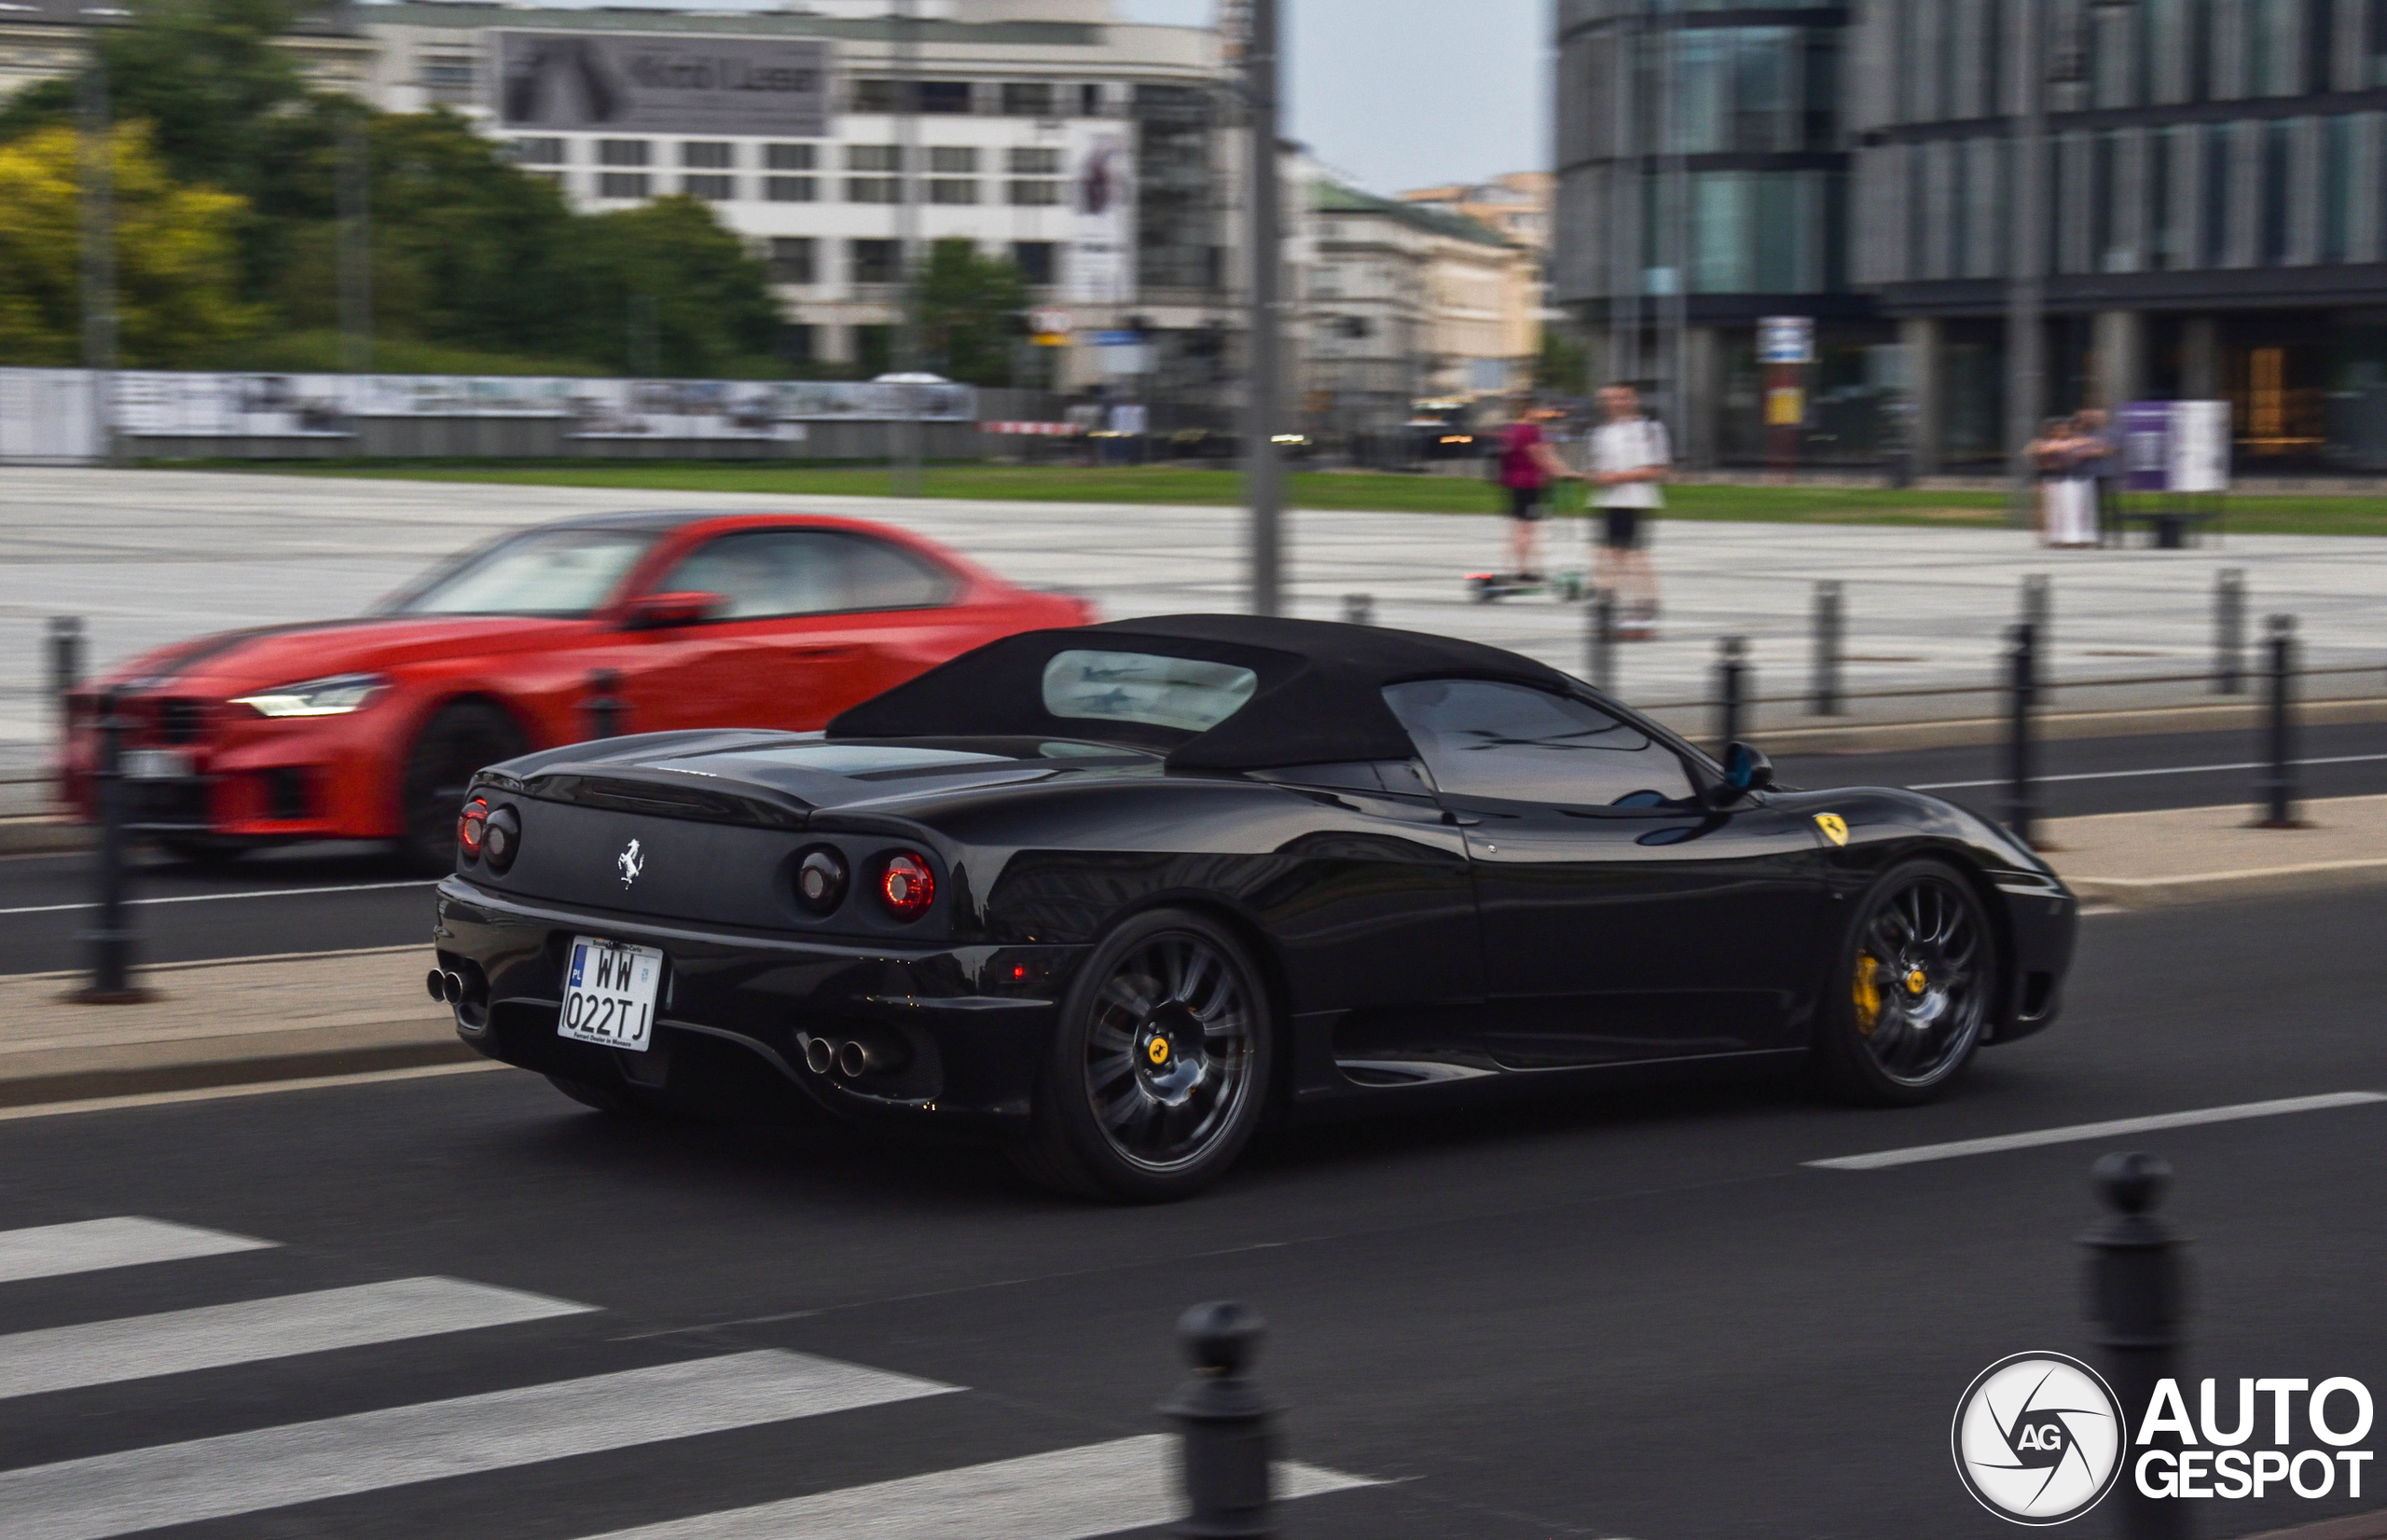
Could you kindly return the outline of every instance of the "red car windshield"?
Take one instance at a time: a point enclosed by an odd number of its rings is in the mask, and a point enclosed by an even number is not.
[[[495,614],[562,618],[585,617],[602,605],[659,537],[648,530],[564,529],[531,531],[482,549],[392,602],[385,612],[399,614]]]

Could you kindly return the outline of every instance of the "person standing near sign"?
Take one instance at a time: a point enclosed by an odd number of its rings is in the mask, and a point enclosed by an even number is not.
[[[1508,495],[1512,557],[1518,581],[1539,582],[1538,525],[1546,517],[1545,500],[1552,481],[1586,479],[1560,461],[1537,419],[1541,414],[1529,408],[1521,409],[1515,421],[1503,431],[1499,453],[1499,479]]]
[[[1658,603],[1656,580],[1646,549],[1649,525],[1663,503],[1661,485],[1671,472],[1671,449],[1664,424],[1643,415],[1635,390],[1631,385],[1614,384],[1601,390],[1598,398],[1606,421],[1593,433],[1590,479],[1598,489],[1594,500],[1600,515],[1594,585],[1615,595],[1623,623],[1617,635],[1622,640],[1654,640]]]

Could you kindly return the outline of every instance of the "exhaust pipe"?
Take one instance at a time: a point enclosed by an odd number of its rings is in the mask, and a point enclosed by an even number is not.
[[[447,975],[438,968],[430,969],[426,981],[429,996],[435,1001],[443,1001],[447,999],[445,982]]]
[[[459,972],[450,970],[442,973],[443,998],[451,1005],[461,1003],[465,995],[465,982]]]
[[[815,1036],[805,1040],[804,1060],[808,1070],[817,1075],[826,1075],[835,1066],[837,1056],[834,1048],[827,1039]]]
[[[885,1043],[862,1039],[849,1039],[838,1050],[836,1063],[839,1073],[848,1079],[858,1079],[866,1075],[892,1070],[901,1067],[901,1060],[894,1050]]]

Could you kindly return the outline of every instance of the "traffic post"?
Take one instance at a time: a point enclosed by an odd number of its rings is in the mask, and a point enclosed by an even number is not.
[[[51,698],[58,714],[62,742],[66,735],[69,718],[69,698],[81,682],[85,643],[81,619],[75,616],[54,616],[48,620],[48,632]]]
[[[1612,589],[1602,588],[1595,591],[1590,604],[1586,606],[1586,680],[1596,689],[1604,694],[1614,694],[1614,665],[1616,642],[1616,598]]]
[[[2032,626],[2036,642],[2043,647],[2051,644],[2052,598],[2051,580],[2047,573],[2027,574],[2023,581],[2021,598],[2022,623]]]
[[[2011,627],[2008,668],[2007,795],[2005,822],[2009,832],[2027,847],[2033,846],[2035,817],[2035,791],[2034,776],[2034,715],[2037,687],[2037,626],[2027,620]]]
[[[1838,581],[1823,581],[1816,584],[1814,611],[1814,650],[1811,713],[1820,717],[1842,714],[1841,670],[1842,645],[1842,586]]]
[[[1354,593],[1344,596],[1344,620],[1347,625],[1371,626],[1374,624],[1374,603],[1373,596],[1367,593]]]
[[[2293,710],[2293,694],[2297,650],[2294,616],[2282,614],[2270,617],[2266,664],[2267,683],[2265,767],[2258,783],[2264,812],[2256,826],[2270,829],[2298,829],[2306,826],[2297,815]]]
[[[2227,568],[2217,574],[2215,601],[2215,653],[2214,693],[2234,694],[2244,690],[2243,669],[2245,586],[2243,570]]]
[[[598,668],[588,675],[589,695],[583,705],[591,741],[621,736],[628,706],[620,696],[621,677],[616,670]]]
[[[1245,1373],[1265,1332],[1264,1321],[1242,1304],[1229,1301],[1198,1305],[1186,1312],[1178,1324],[1180,1342],[1196,1373],[1158,1409],[1178,1424],[1181,1447],[1180,1462],[1187,1512],[1171,1533],[1211,1540],[1275,1534],[1270,1471],[1276,1410]]]
[[[127,912],[126,835],[127,813],[122,763],[123,740],[128,726],[119,694],[112,689],[103,699],[98,726],[97,759],[90,775],[101,832],[96,848],[95,923],[81,935],[90,964],[90,984],[71,997],[86,1004],[131,1004],[150,998],[149,992],[132,985],[131,971],[135,941]]]
[[[1742,637],[1731,636],[1719,639],[1717,670],[1717,753],[1720,761],[1730,745],[1742,738],[1749,667],[1746,661],[1746,642]]]
[[[2086,1301],[2100,1368],[2119,1403],[2122,1472],[2111,1499],[2116,1506],[2116,1532],[2126,1540],[2186,1540],[2191,1506],[2183,1501],[2146,1496],[2134,1478],[2140,1449],[2129,1434],[2134,1419],[2146,1417],[2159,1381],[2177,1380],[2187,1309],[2181,1244],[2168,1224],[2156,1215],[2173,1175],[2167,1162],[2146,1153],[2111,1153],[2096,1162],[2091,1179],[2109,1216],[2079,1238],[2088,1254]]]

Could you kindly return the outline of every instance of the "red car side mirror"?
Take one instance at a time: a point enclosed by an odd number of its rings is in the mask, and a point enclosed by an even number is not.
[[[669,628],[697,624],[713,618],[728,605],[725,595],[692,590],[644,594],[631,600],[625,618],[625,628],[632,630]]]

